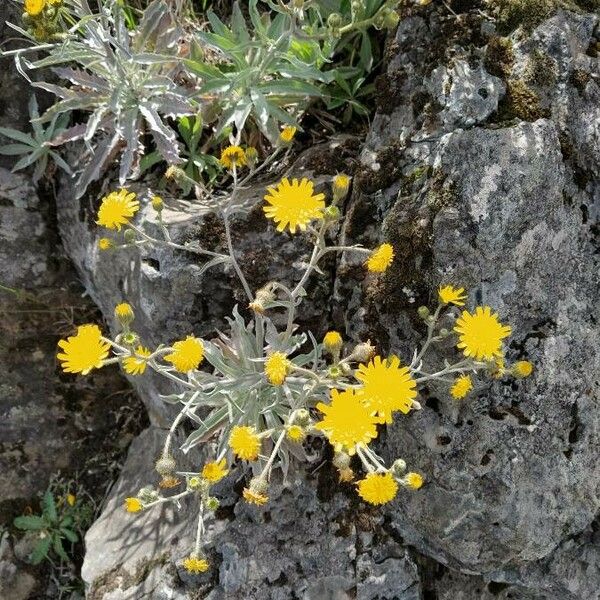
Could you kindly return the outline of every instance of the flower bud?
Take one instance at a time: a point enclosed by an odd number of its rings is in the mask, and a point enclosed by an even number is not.
[[[294,423],[304,427],[308,425],[310,421],[310,416],[309,412],[305,409],[298,409],[295,414],[293,421]]]
[[[343,20],[343,18],[341,14],[337,13],[331,13],[328,18],[327,20],[327,24],[329,28],[334,29],[338,29],[342,26]]]
[[[130,324],[132,323],[135,317],[133,309],[130,304],[124,302],[117,305],[114,310],[114,314],[116,318],[120,324],[124,329],[128,329]]]
[[[99,250],[104,251],[106,251],[113,248],[114,247],[114,243],[111,239],[103,237],[98,240],[98,246]]]
[[[332,354],[339,352],[342,346],[343,342],[341,335],[336,331],[330,331],[325,334],[323,341],[323,346],[326,351]]]
[[[394,476],[396,477],[400,477],[404,475],[407,466],[405,461],[402,459],[396,459],[392,465],[391,470]]]
[[[151,200],[152,207],[158,212],[160,213],[163,209],[164,208],[164,204],[163,199],[159,196],[153,196]]]
[[[451,332],[447,329],[445,328],[443,328],[439,330],[439,335],[441,338],[445,338],[449,336]]]
[[[349,468],[351,460],[351,457],[347,453],[343,452],[335,452],[333,459],[333,465],[339,470]]]
[[[350,360],[362,363],[366,363],[374,356],[375,352],[375,347],[371,344],[369,339],[367,342],[361,343],[356,346],[348,358]]]
[[[170,475],[175,471],[176,465],[176,461],[172,455],[162,455],[157,461],[155,465],[155,469],[157,473],[164,477]]]
[[[528,361],[517,361],[512,367],[511,372],[515,377],[520,378],[524,378],[528,377],[532,374],[533,370],[533,364]]]
[[[253,167],[256,163],[258,159],[258,153],[255,147],[247,147],[245,151],[246,159],[246,160],[250,167]]]
[[[129,244],[133,244],[136,240],[136,233],[134,230],[130,229],[126,229],[124,233],[124,238],[126,243]]]
[[[418,316],[422,319],[424,320],[428,318],[430,316],[430,312],[428,307],[426,306],[420,306],[417,311]]]
[[[333,180],[333,191],[334,201],[339,201],[344,199],[348,193],[351,179],[348,175],[342,173],[335,176]]]
[[[207,509],[211,511],[214,511],[218,509],[220,505],[220,501],[215,497],[210,496],[206,499],[205,504]]]
[[[145,487],[140,489],[137,496],[142,503],[147,504],[152,502],[158,499],[159,495],[153,488],[149,487]]]
[[[387,29],[394,29],[398,24],[400,19],[400,15],[394,10],[391,10],[385,14],[384,25]]]
[[[135,332],[129,331],[125,331],[117,337],[117,342],[122,344],[126,346],[137,346],[139,340],[139,336]]]
[[[247,306],[256,313],[263,314],[270,303],[272,303],[275,299],[275,295],[273,289],[273,284],[274,283],[270,282],[257,291],[254,300]]]
[[[188,479],[187,485],[189,489],[193,490],[197,490],[201,488],[202,484],[202,478],[198,476],[193,476]]]
[[[333,365],[328,368],[327,374],[328,372],[328,377],[335,380],[336,379],[340,379],[338,378],[343,377],[344,373],[342,369],[337,365]]]
[[[334,205],[330,205],[325,208],[324,213],[324,218],[330,221],[335,221],[339,219],[340,217],[340,211],[338,207]]]

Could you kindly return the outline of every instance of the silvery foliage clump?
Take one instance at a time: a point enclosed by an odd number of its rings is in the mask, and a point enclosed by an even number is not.
[[[35,184],[45,174],[48,166],[48,160],[51,158],[57,166],[61,168],[68,174],[72,174],[70,167],[58,153],[52,149],[51,144],[53,139],[63,134],[67,127],[69,120],[69,116],[64,114],[54,115],[46,127],[42,125],[39,119],[39,110],[36,96],[32,95],[29,102],[29,113],[32,130],[30,134],[9,127],[0,127],[0,134],[12,141],[0,147],[0,154],[7,156],[18,156],[23,155],[12,168],[13,173],[35,164],[35,168],[32,177]]]
[[[71,84],[67,87],[45,82],[32,82],[33,86],[54,93],[59,99],[38,121],[47,122],[59,115],[80,111],[91,113],[86,123],[76,125],[55,138],[51,143],[56,146],[82,138],[88,149],[84,167],[76,182],[76,192],[79,197],[91,182],[99,178],[111,160],[121,151],[119,178],[123,184],[128,176],[136,176],[144,149],[140,138],[147,130],[165,160],[170,163],[181,162],[176,134],[162,119],[192,114],[195,109],[188,91],[174,82],[182,70],[176,54],[182,34],[165,0],[155,0],[148,6],[138,27],[133,32],[127,29],[123,7],[114,0],[99,1],[100,13],[94,13],[86,0],[69,0],[68,5],[72,15],[77,21],[60,43],[42,45],[49,55],[39,60],[29,60],[22,54],[17,54],[21,71],[51,68],[55,75]]]
[[[236,308],[228,321],[230,329],[227,335],[221,332],[211,341],[203,341],[205,359],[213,368],[212,372],[200,371],[195,373],[196,387],[181,393],[161,396],[165,402],[183,405],[186,416],[196,423],[196,427],[181,446],[182,451],[187,452],[199,444],[206,443],[218,432],[216,456],[225,454],[230,433],[235,426],[250,425],[260,432],[270,430],[273,444],[279,432],[289,423],[294,412],[300,409],[312,409],[320,402],[327,402],[329,390],[335,383],[327,374],[328,367],[323,356],[323,346],[317,342],[312,334],[280,332],[266,315],[259,317],[258,329],[255,322],[246,323]],[[294,373],[286,377],[286,386],[272,385],[264,377],[264,356],[276,351],[289,357]],[[284,440],[277,453],[278,465],[286,475],[291,455],[300,460],[311,460],[304,446]],[[279,300],[270,304],[270,308],[283,308],[290,310],[289,301]],[[305,352],[297,354],[303,347]]]

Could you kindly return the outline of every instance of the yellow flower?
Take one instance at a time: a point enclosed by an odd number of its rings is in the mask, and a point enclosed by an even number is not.
[[[244,151],[241,147],[237,146],[229,146],[222,151],[220,161],[222,165],[228,169],[233,169],[234,166],[241,167],[245,165],[247,160],[246,155]]]
[[[98,241],[98,248],[103,251],[105,251],[113,248],[114,247],[114,243],[111,239],[107,238],[103,237],[105,238],[100,238]]]
[[[149,349],[139,345],[136,350],[134,355],[129,356],[123,359],[123,367],[126,373],[132,375],[140,375],[145,372],[147,364],[147,359],[152,353]]]
[[[462,375],[456,378],[450,390],[451,396],[455,399],[459,400],[465,398],[469,392],[473,389],[472,378],[468,375]]]
[[[243,492],[243,496],[245,500],[249,503],[254,504],[259,506],[263,505],[267,503],[269,499],[267,495],[254,491],[249,488],[244,488]]]
[[[222,459],[221,461],[217,462],[215,461],[205,464],[202,470],[202,477],[206,480],[212,483],[218,482],[228,474],[228,470],[226,467],[226,460]]]
[[[107,357],[109,353],[110,345],[102,340],[100,329],[96,325],[90,324],[78,326],[76,335],[58,342],[58,346],[64,350],[63,354],[58,352],[57,357],[62,363],[62,368],[64,372],[71,373],[80,373],[85,375],[95,368],[99,368],[103,366],[103,362]]]
[[[342,346],[343,342],[342,337],[339,332],[335,331],[330,331],[325,334],[323,341],[323,345],[326,350],[331,353],[335,352],[339,352]]]
[[[375,273],[380,273],[386,271],[393,262],[394,254],[394,250],[392,245],[388,243],[384,243],[374,250],[373,251],[365,263],[368,271]]]
[[[306,435],[304,428],[298,425],[289,425],[286,430],[286,434],[289,439],[295,442],[301,442],[305,439]]]
[[[490,366],[491,370],[491,375],[496,379],[501,379],[506,373],[505,361],[503,356],[495,359]]]
[[[244,460],[256,460],[260,449],[261,443],[254,427],[248,426],[235,426],[232,430],[229,439],[229,445],[235,455]]]
[[[185,570],[193,574],[197,574],[206,572],[209,568],[209,564],[206,559],[197,557],[195,554],[193,554],[183,560],[182,564]]]
[[[264,369],[267,379],[272,385],[282,385],[288,373],[290,366],[290,362],[287,358],[286,355],[280,352],[274,352],[267,357]]]
[[[438,291],[438,295],[440,303],[444,305],[449,304],[453,304],[457,306],[464,306],[465,302],[466,296],[464,288],[455,288],[451,285],[447,285],[442,287],[440,287]]]
[[[264,196],[264,200],[270,205],[263,208],[266,217],[273,220],[277,225],[277,230],[281,232],[288,226],[291,233],[295,233],[298,228],[302,231],[306,230],[306,226],[313,220],[322,218],[325,206],[324,199],[324,193],[313,195],[314,187],[313,182],[305,178],[300,181],[294,178],[291,183],[286,177],[276,186],[267,187],[268,194]]]
[[[204,347],[202,341],[189,334],[185,340],[175,342],[173,345],[173,352],[164,357],[165,360],[173,364],[177,371],[184,373],[197,368],[203,360],[204,356]]]
[[[130,304],[124,302],[119,304],[115,306],[114,312],[115,316],[122,326],[126,327],[128,325],[134,320],[134,313],[133,309]]]
[[[125,507],[126,511],[131,513],[135,513],[139,512],[143,510],[143,505],[141,501],[137,498],[131,497],[125,498]]]
[[[69,506],[74,506],[76,502],[76,497],[74,494],[68,493],[66,497],[66,501]]]
[[[136,198],[136,194],[125,189],[122,189],[117,192],[113,192],[104,197],[98,212],[98,218],[96,223],[106,228],[120,230],[122,225],[127,224],[129,219],[134,216],[139,209],[139,203]]]
[[[424,482],[423,478],[419,473],[413,472],[409,472],[404,479],[405,484],[408,488],[416,490],[421,488]]]
[[[293,126],[285,126],[281,132],[279,137],[282,142],[288,145],[292,141],[297,131],[297,127]]]
[[[399,411],[405,414],[409,412],[417,395],[416,384],[410,374],[410,370],[406,367],[401,367],[399,358],[393,355],[384,361],[380,356],[376,357],[366,365],[362,363],[355,374],[356,379],[363,383],[363,387],[358,390],[357,394],[367,408],[388,423],[392,423],[392,412]]]
[[[361,498],[370,504],[381,505],[389,502],[395,498],[398,488],[398,484],[390,473],[370,473],[363,479],[357,483],[358,493]]]
[[[511,334],[511,327],[502,325],[498,319],[498,315],[491,312],[490,306],[476,307],[474,315],[464,310],[457,321],[454,329],[459,335],[459,342],[457,346],[468,357],[478,360],[492,360],[496,357],[502,357],[502,340]]]
[[[317,408],[325,415],[323,419],[314,425],[315,429],[322,431],[337,452],[344,451],[351,455],[355,453],[356,445],[367,445],[371,440],[377,437],[377,424],[382,423],[380,419],[369,410],[353,390],[349,389],[344,391],[332,390],[331,395],[331,403],[327,405],[318,402]]]
[[[47,0],[25,0],[24,4],[24,8],[26,13],[31,16],[36,16],[40,14],[44,8]]]
[[[513,365],[512,370],[513,375],[520,378],[524,378],[528,377],[532,374],[533,370],[533,364],[528,361],[518,361]]]

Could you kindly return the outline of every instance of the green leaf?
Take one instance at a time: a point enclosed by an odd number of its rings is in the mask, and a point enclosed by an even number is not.
[[[360,50],[360,60],[361,64],[366,71],[370,71],[373,64],[373,58],[371,42],[369,34],[367,32],[363,32]]]
[[[13,522],[14,526],[19,529],[26,530],[38,530],[45,529],[47,525],[46,521],[42,517],[35,515],[29,515],[27,516],[20,516],[15,518]]]
[[[245,19],[239,6],[239,2],[235,1],[233,7],[231,21],[233,33],[238,40],[243,43],[250,43],[250,36],[246,24]]]
[[[64,537],[68,540],[73,543],[77,542],[79,538],[77,534],[73,531],[67,528],[61,528],[60,530]]]
[[[16,144],[7,144],[0,147],[0,154],[10,156],[14,156],[28,153],[32,151],[32,147],[24,144]]]
[[[32,552],[30,556],[30,560],[32,564],[37,565],[48,556],[49,549],[52,542],[52,537],[48,535],[40,540],[35,547]]]
[[[29,135],[17,130],[10,128],[0,127],[0,134],[4,135],[4,136],[30,146],[36,147],[37,145],[34,139]]]
[[[70,561],[69,557],[65,551],[60,537],[56,536],[53,541],[52,545],[54,550],[59,557],[65,561]]]
[[[44,516],[51,522],[57,522],[58,518],[55,501],[53,496],[49,489],[44,494],[42,501],[42,508]]]

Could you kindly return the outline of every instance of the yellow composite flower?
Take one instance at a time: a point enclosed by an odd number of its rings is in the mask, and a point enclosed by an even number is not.
[[[129,497],[125,499],[125,507],[126,511],[131,513],[135,513],[139,512],[143,510],[143,505],[141,501],[137,498],[133,497]]]
[[[421,488],[424,482],[423,477],[419,473],[413,472],[409,472],[404,479],[405,484],[408,488],[416,490]]]
[[[140,345],[135,349],[135,354],[124,358],[123,361],[123,367],[126,373],[130,375],[140,375],[145,372],[147,365],[147,358],[153,353],[147,348]]]
[[[297,127],[293,126],[285,126],[282,130],[279,137],[282,142],[286,143],[290,143],[293,139],[297,131]]]
[[[25,0],[24,5],[25,12],[30,16],[36,16],[40,14],[44,8],[46,4],[46,0]]]
[[[358,493],[361,498],[367,502],[374,505],[381,505],[389,502],[395,498],[398,490],[398,484],[390,473],[368,473],[364,479],[360,480],[357,484]]]
[[[449,304],[453,304],[457,306],[464,306],[467,296],[465,292],[464,288],[455,288],[449,284],[445,286],[440,286],[438,292],[438,296],[440,303],[444,305]]]
[[[533,364],[528,361],[517,361],[512,367],[512,372],[516,377],[523,378],[529,377],[533,371]]]
[[[291,440],[295,442],[301,442],[305,439],[306,435],[305,429],[298,425],[289,425],[286,430],[286,436]]]
[[[455,399],[459,400],[465,398],[469,392],[473,389],[473,385],[471,377],[468,375],[461,375],[455,379],[453,384],[450,390],[451,396]]]
[[[268,356],[265,362],[264,370],[268,381],[274,385],[282,385],[289,371],[290,363],[285,354],[280,352],[274,352]]]
[[[239,146],[234,145],[227,147],[222,151],[220,161],[222,165],[228,169],[233,169],[234,166],[238,167],[242,167],[247,163],[246,155],[243,149]]]
[[[374,250],[372,252],[365,264],[369,272],[378,273],[386,271],[393,262],[394,254],[394,250],[392,245],[388,243],[384,243]]]
[[[60,340],[57,345],[64,351],[57,354],[57,358],[62,362],[61,366],[64,372],[71,373],[79,373],[85,375],[95,368],[99,368],[103,366],[103,361],[108,357],[110,346],[107,342],[103,341],[99,327],[93,324],[86,324],[78,327],[76,335],[68,337],[66,340]]]
[[[350,176],[343,173],[340,173],[335,176],[333,180],[333,190],[335,195],[339,198],[343,197],[347,194],[350,184],[351,180]]]
[[[493,313],[489,306],[478,306],[473,314],[463,310],[461,316],[457,319],[454,331],[459,334],[459,340],[457,347],[462,350],[465,355],[479,361],[483,360],[489,361],[502,356],[502,340],[511,334],[511,327],[500,324],[497,313]]]
[[[197,556],[193,554],[183,560],[182,564],[185,570],[192,574],[197,574],[206,572],[209,568],[209,564],[206,559],[197,557]]]
[[[243,496],[245,500],[249,503],[259,506],[263,505],[267,503],[269,499],[267,495],[261,493],[253,490],[249,488],[243,488]]]
[[[173,344],[173,352],[164,357],[165,361],[170,362],[178,372],[186,373],[193,369],[197,369],[203,360],[204,356],[204,346],[201,340],[194,337],[195,336],[188,335],[185,340],[177,341]]]
[[[201,473],[203,478],[211,483],[215,483],[219,481],[225,477],[229,472],[227,468],[226,462],[225,458],[218,462],[215,461],[207,463],[204,466]]]
[[[248,426],[235,426],[232,429],[229,439],[229,445],[233,452],[238,458],[249,461],[256,460],[260,451],[261,443],[254,427]]]
[[[129,323],[134,320],[134,312],[132,306],[125,302],[123,302],[115,306],[114,312],[115,316],[119,321]]]
[[[290,233],[295,233],[297,229],[304,231],[309,223],[313,220],[322,218],[325,205],[324,200],[325,196],[321,193],[313,196],[314,188],[313,182],[305,178],[301,180],[295,179],[291,181],[284,177],[278,185],[267,188],[267,194],[263,198],[268,205],[263,208],[266,217],[273,220],[277,225],[277,231],[283,232],[288,226]]]
[[[354,390],[349,389],[343,391],[331,390],[331,404],[318,403],[316,408],[324,414],[323,419],[314,425],[315,429],[322,431],[337,452],[345,451],[350,455],[355,454],[357,445],[367,445],[373,439],[377,437],[377,425],[383,421],[376,416],[364,404]]]
[[[399,358],[393,355],[384,361],[379,355],[375,357],[367,364],[361,364],[355,374],[355,378],[362,383],[363,387],[358,390],[357,394],[367,408],[374,414],[382,418],[385,423],[392,423],[392,413],[397,410],[405,414],[409,412],[417,395],[416,384],[407,367],[401,367]]]
[[[120,230],[122,226],[128,223],[130,219],[139,211],[139,203],[137,199],[136,194],[125,189],[121,189],[117,192],[112,192],[103,198],[98,213],[96,223],[109,229]]]
[[[73,506],[75,505],[77,499],[75,495],[71,493],[68,493],[66,497],[66,501],[68,505],[72,507]]]

